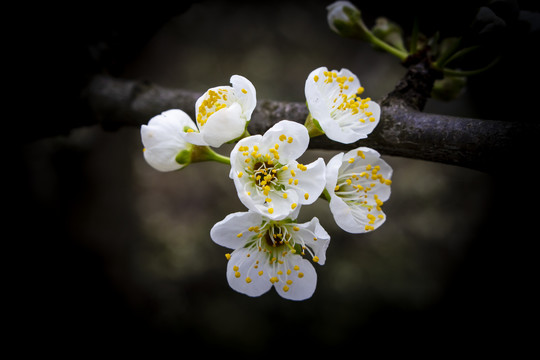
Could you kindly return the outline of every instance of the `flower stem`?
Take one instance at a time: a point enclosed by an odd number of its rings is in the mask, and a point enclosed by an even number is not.
[[[497,64],[500,59],[500,57],[498,57],[495,59],[490,63],[486,66],[482,68],[474,70],[456,70],[445,68],[442,70],[444,75],[455,76],[469,76],[476,75],[488,70],[496,64]]]
[[[361,19],[357,19],[356,21],[358,25],[362,30],[368,41],[393,55],[397,57],[403,62],[408,56],[406,52],[398,49],[383,41],[374,35],[365,25]]]
[[[230,158],[219,154],[214,151],[208,146],[194,146],[192,153],[191,160],[193,162],[214,161],[228,165],[230,165]]]

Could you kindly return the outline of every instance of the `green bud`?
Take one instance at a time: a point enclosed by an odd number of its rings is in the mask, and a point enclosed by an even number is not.
[[[325,134],[321,127],[318,121],[312,117],[311,112],[306,119],[304,126],[305,126],[308,131],[310,138],[311,138]]]
[[[191,162],[191,158],[192,152],[191,148],[187,149],[185,149],[181,151],[176,155],[175,160],[178,163],[185,166],[189,164]]]
[[[328,14],[327,15],[328,24],[332,30],[341,36],[355,38],[362,38],[364,34],[364,30],[359,26],[359,22],[361,22],[361,12],[351,3],[347,1],[336,1],[327,7]]]
[[[444,78],[436,80],[433,87],[431,95],[434,99],[445,101],[455,100],[462,92],[466,85],[466,77],[460,76],[444,76]]]
[[[400,50],[406,51],[404,44],[403,38],[403,34],[402,30],[399,25],[383,17],[377,18],[374,26],[371,30],[376,37]]]

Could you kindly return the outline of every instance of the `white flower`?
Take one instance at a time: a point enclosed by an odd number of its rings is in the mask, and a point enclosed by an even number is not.
[[[239,138],[244,132],[254,110],[256,105],[256,91],[252,83],[244,77],[239,75],[233,75],[230,79],[232,86],[223,86],[211,88],[196,101],[196,119],[198,127],[198,131],[188,130],[183,136],[189,142],[196,145],[218,147],[227,142]]]
[[[185,166],[188,162],[179,163],[177,157],[184,152],[191,153],[191,144],[187,143],[181,135],[185,128],[196,128],[195,124],[187,114],[181,110],[173,109],[164,112],[152,118],[147,125],[141,125],[141,137],[144,147],[143,152],[145,160],[158,171],[171,171],[180,169]]]
[[[318,219],[314,218],[308,223],[298,224],[293,220],[274,221],[253,212],[238,212],[229,215],[221,221],[215,224],[211,230],[211,237],[217,244],[235,250],[230,254],[226,254],[228,261],[226,276],[229,284],[234,290],[252,297],[261,295],[269,290],[273,285],[281,297],[293,300],[303,300],[312,296],[316,287],[317,275],[313,266],[303,255],[309,254],[314,262],[324,265],[326,257],[325,253],[330,241],[330,237],[320,224]]]
[[[378,124],[380,116],[380,106],[369,98],[362,99],[360,95],[364,90],[355,74],[347,69],[328,71],[326,67],[321,67],[311,72],[305,83],[305,94],[308,108],[313,119],[317,122],[328,138],[341,143],[349,144],[367,137]]]
[[[327,169],[326,189],[330,195],[330,209],[336,222],[340,228],[351,233],[362,233],[376,229],[386,220],[381,208],[383,204],[390,196],[391,191],[390,187],[391,183],[392,168],[382,159],[377,151],[366,147],[360,147],[345,154],[341,153],[336,155],[328,162]]]
[[[327,6],[327,12],[328,10],[327,18],[329,26],[333,31],[339,34],[343,34],[343,27],[355,27],[356,25],[351,19],[349,15],[345,12],[345,8],[353,17],[360,17],[360,12],[351,2],[347,1],[337,1]],[[338,29],[336,26],[336,22],[340,24],[342,28]]]
[[[284,219],[289,216],[298,206],[312,203],[317,199],[324,189],[325,183],[325,161],[321,158],[308,165],[304,165],[296,161],[307,149],[309,141],[309,136],[305,126],[286,120],[282,120],[271,128],[263,135],[256,135],[244,138],[238,142],[232,151],[230,157],[231,167],[230,176],[234,181],[241,202],[250,210],[257,212],[274,220]]]

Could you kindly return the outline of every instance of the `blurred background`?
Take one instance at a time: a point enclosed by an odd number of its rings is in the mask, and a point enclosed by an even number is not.
[[[227,250],[211,242],[209,228],[232,212],[245,211],[237,196],[226,165],[214,163],[194,163],[180,172],[159,173],[144,162],[138,127],[107,131],[92,123],[75,99],[77,86],[107,63],[107,72],[123,78],[151,81],[159,85],[202,92],[213,86],[227,85],[232,74],[244,75],[256,86],[258,98],[304,102],[304,79],[315,67],[347,68],[356,73],[370,98],[381,100],[407,71],[397,59],[362,42],[338,37],[326,23],[326,1],[248,2],[194,1],[160,12],[159,3],[113,11],[106,7],[72,9],[66,27],[50,18],[46,42],[34,46],[63,50],[51,68],[35,67],[62,86],[53,102],[42,102],[43,116],[36,117],[32,129],[48,129],[47,124],[77,122],[83,126],[25,140],[13,158],[18,197],[7,226],[17,228],[7,241],[18,245],[16,265],[10,266],[15,285],[14,334],[23,341],[40,344],[40,349],[65,350],[72,345],[77,353],[113,347],[124,353],[173,349],[173,357],[187,356],[189,348],[203,353],[221,351],[242,357],[294,353],[310,355],[325,350],[386,353],[392,351],[443,354],[468,348],[482,352],[523,349],[536,338],[523,328],[535,314],[536,263],[531,247],[537,237],[530,229],[537,214],[534,174],[519,161],[528,154],[516,154],[516,164],[502,163],[500,173],[487,174],[474,170],[404,158],[382,156],[394,169],[391,199],[383,205],[388,221],[374,233],[351,235],[337,227],[324,200],[302,209],[300,223],[317,216],[332,238],[325,266],[315,265],[319,280],[313,298],[299,303],[281,299],[273,290],[258,298],[250,298],[229,289],[225,276]],[[504,97],[532,99],[538,92],[521,89],[523,68],[516,68],[516,58],[504,62],[490,74],[472,79],[460,97],[450,102],[429,99],[425,111],[460,116],[532,122],[532,104],[506,106],[499,104]],[[397,6],[374,2],[358,5],[370,25],[377,16],[387,16],[409,30],[416,15],[421,17],[420,28],[430,36],[436,27],[452,36],[473,18],[478,5],[467,1],[467,7]],[[301,160],[306,163],[319,157],[329,160],[336,152],[308,151]],[[217,151],[227,155],[231,148],[225,145]],[[533,66],[533,60],[526,58],[523,66]],[[48,64],[46,52],[42,51],[43,64]],[[36,93],[48,91],[38,84]],[[534,67],[527,74],[537,76]]]

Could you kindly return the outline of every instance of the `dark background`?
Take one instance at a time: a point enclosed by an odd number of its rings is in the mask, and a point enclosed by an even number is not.
[[[17,114],[7,121],[7,157],[5,197],[9,197],[4,237],[7,262],[9,329],[18,351],[77,355],[89,352],[128,354],[166,352],[176,357],[187,357],[191,350],[241,356],[275,356],[297,353],[309,356],[328,350],[360,356],[386,353],[442,355],[474,352],[478,354],[524,353],[537,339],[534,328],[537,312],[534,290],[538,287],[534,224],[537,219],[536,154],[515,153],[515,162],[505,160],[494,174],[411,159],[383,157],[394,169],[392,196],[384,207],[388,220],[378,231],[363,235],[346,234],[335,225],[325,201],[303,208],[299,220],[303,222],[317,216],[332,238],[324,267],[315,265],[319,279],[314,297],[301,303],[281,299],[273,290],[258,298],[248,298],[227,287],[225,249],[211,242],[209,228],[231,212],[246,211],[238,200],[226,166],[215,163],[194,164],[179,172],[159,173],[144,162],[138,127],[107,131],[95,124],[79,95],[89,77],[98,72],[201,92],[214,86],[227,84],[231,74],[242,74],[255,84],[258,98],[304,102],[304,79],[314,67],[347,68],[357,74],[369,97],[380,100],[407,71],[391,55],[379,52],[364,43],[339,37],[328,29],[325,6],[330,2],[230,2],[208,1],[167,5],[158,2],[124,7],[93,3],[76,7],[45,7],[10,13],[19,21],[11,30],[21,37],[8,47],[17,68],[11,104]],[[488,55],[500,51],[507,55],[492,71],[469,80],[469,86],[459,98],[450,102],[429,100],[425,111],[507,121],[537,121],[536,106],[537,89],[527,86],[537,78],[538,27],[525,31],[508,10],[507,29],[480,39],[489,46]],[[479,6],[473,2],[394,5],[373,2],[359,5],[368,24],[383,14],[410,30],[415,14],[420,20],[420,29],[429,36],[437,29],[448,36],[467,32]],[[328,160],[336,153],[322,150],[305,153],[304,163],[321,156]],[[217,151],[226,155],[230,149],[226,146]]]

